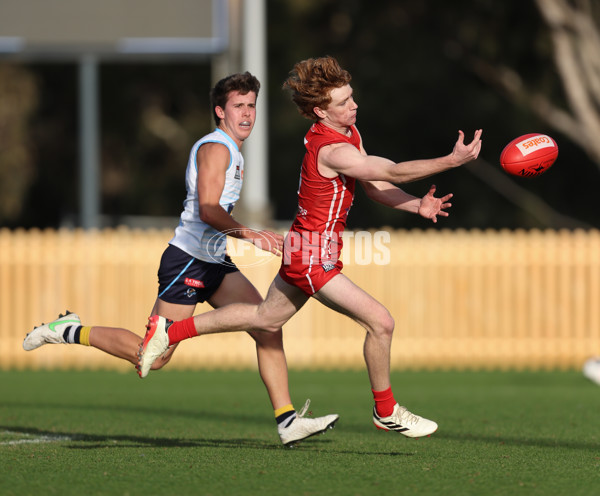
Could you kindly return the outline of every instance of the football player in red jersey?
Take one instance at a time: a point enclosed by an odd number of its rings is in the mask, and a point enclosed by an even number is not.
[[[480,152],[482,130],[477,130],[472,141],[465,145],[463,132],[459,131],[457,141],[451,153],[443,157],[397,163],[391,160],[367,154],[356,126],[357,108],[350,83],[351,77],[332,56],[297,62],[285,83],[302,115],[314,121],[305,138],[306,153],[301,168],[297,215],[285,240],[281,269],[271,285],[265,300],[258,305],[233,304],[177,323],[156,315],[150,319],[139,357],[139,366],[142,378],[148,373],[155,358],[160,356],[168,346],[197,335],[253,329],[275,332],[286,322],[312,297],[334,310],[348,316],[365,328],[364,356],[374,399],[373,421],[378,429],[397,431],[408,437],[430,436],[438,427],[435,422],[414,414],[396,402],[390,384],[390,352],[395,320],[383,305],[343,274],[340,254],[347,215],[353,200],[355,184],[359,182],[370,198],[392,208],[413,213],[436,222],[438,216],[447,216],[451,194],[435,197],[435,185],[420,199],[394,185],[428,177],[474,160]]]

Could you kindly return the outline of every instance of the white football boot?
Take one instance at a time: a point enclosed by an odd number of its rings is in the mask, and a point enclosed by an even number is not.
[[[381,417],[377,414],[375,406],[373,410],[373,422],[378,429],[389,431],[396,431],[407,437],[416,438],[430,435],[436,431],[438,427],[437,423],[414,414],[409,411],[403,406],[396,404],[391,415],[387,417]]]
[[[282,443],[286,446],[291,447],[298,442],[318,434],[325,433],[328,429],[332,429],[339,418],[338,414],[331,414],[323,417],[307,418],[304,416],[310,404],[310,399],[308,399],[302,409],[296,414],[296,418],[286,427],[278,427],[278,432]]]
[[[65,329],[73,325],[77,326],[81,325],[80,319],[78,315],[67,311],[66,315],[59,314],[59,318],[47,324],[43,324],[34,328],[31,332],[27,334],[23,342],[23,346],[24,350],[29,351],[33,350],[45,344],[67,344],[63,336]]]
[[[173,321],[157,315],[150,317],[146,326],[147,330],[138,352],[138,361],[136,368],[140,377],[145,378],[148,374],[154,361],[159,357],[165,353],[169,346],[169,342],[168,329]]]

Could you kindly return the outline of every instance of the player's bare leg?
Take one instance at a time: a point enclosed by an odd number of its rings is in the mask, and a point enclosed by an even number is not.
[[[111,355],[130,361],[132,364],[137,365],[137,355],[142,337],[133,332],[123,328],[119,328],[100,326],[92,326],[89,338],[90,345]],[[172,320],[182,320],[192,316],[195,308],[195,305],[185,305],[169,303],[157,298],[150,315],[160,315]],[[153,370],[159,369],[168,363],[177,345],[171,347],[160,357],[155,361],[152,367]]]
[[[390,357],[392,337],[394,328],[394,321],[388,310],[374,298],[355,284],[343,274],[338,274],[321,288],[313,297],[330,308],[351,318],[367,330],[363,351],[372,389],[377,390],[383,390],[390,387]]]
[[[286,322],[305,304],[308,298],[300,289],[285,283],[278,274],[270,286],[266,299],[259,304],[236,303],[208,312],[194,316],[194,326],[197,334],[201,335],[228,332],[251,331],[260,331],[272,333],[278,333]]]
[[[418,437],[427,436],[436,431],[438,427],[436,423],[412,413],[395,401],[390,384],[390,363],[391,343],[394,327],[394,320],[384,306],[342,274],[338,274],[329,281],[315,294],[315,298],[327,306],[353,319],[367,330],[364,346],[364,356],[376,405],[373,410],[373,422],[378,429],[396,431],[408,437]]]

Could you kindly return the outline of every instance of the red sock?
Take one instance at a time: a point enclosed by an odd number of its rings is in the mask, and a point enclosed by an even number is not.
[[[169,342],[169,346],[178,343],[183,340],[194,337],[198,335],[195,328],[194,321],[194,317],[189,318],[181,321],[177,321],[170,325],[168,329]]]
[[[393,411],[396,401],[394,398],[391,387],[387,389],[382,391],[376,391],[372,389],[373,394],[375,402],[377,414],[382,417],[386,417],[391,415]]]

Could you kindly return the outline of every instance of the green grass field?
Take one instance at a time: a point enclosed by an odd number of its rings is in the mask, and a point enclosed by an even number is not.
[[[410,409],[439,422],[439,431],[428,439],[407,439],[398,434],[377,431],[370,420],[372,402],[366,372],[290,372],[290,380],[295,406],[299,409],[310,396],[313,415],[337,412],[341,417],[335,429],[288,450],[280,445],[267,395],[256,372],[182,372],[160,371],[141,381],[136,375],[111,372],[0,372],[0,495],[12,495],[346,495],[600,495],[600,388],[585,380],[579,372],[394,372],[393,381],[396,398]]]

